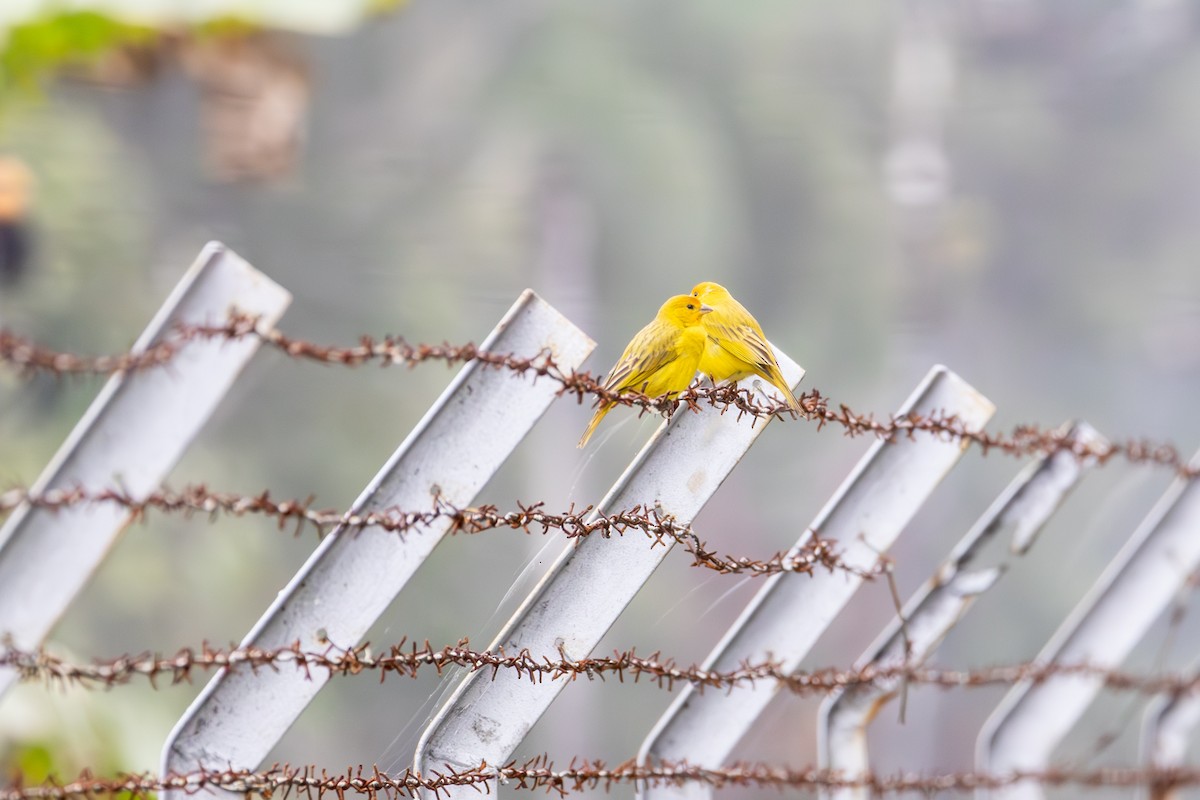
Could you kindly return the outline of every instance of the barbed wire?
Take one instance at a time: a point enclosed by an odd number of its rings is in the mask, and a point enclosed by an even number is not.
[[[356,531],[374,528],[400,535],[439,520],[449,521],[448,535],[473,535],[500,528],[522,531],[530,535],[558,530],[571,540],[598,534],[606,538],[640,530],[648,537],[651,547],[679,543],[693,558],[692,565],[727,574],[762,576],[784,573],[812,574],[816,569],[840,570],[871,580],[885,569],[882,558],[874,567],[864,568],[846,564],[835,549],[836,543],[810,530],[807,539],[792,551],[780,551],[765,559],[720,554],[708,548],[691,526],[678,523],[673,516],[657,509],[635,506],[630,509],[592,515],[593,506],[556,513],[544,511],[544,503],[517,504],[518,511],[502,511],[494,505],[458,507],[437,496],[430,510],[416,511],[395,507],[363,513],[313,509],[314,498],[274,500],[268,490],[256,495],[216,492],[196,483],[176,492],[161,490],[139,500],[122,490],[110,488],[92,491],[79,487],[36,494],[20,486],[0,492],[0,518],[23,504],[53,512],[85,504],[113,504],[128,510],[136,522],[152,510],[189,516],[197,514],[238,516],[261,515],[276,519],[280,531],[289,528],[299,537],[307,526],[323,535],[339,525]]]
[[[642,657],[633,649],[604,656],[573,659],[560,652],[559,658],[537,657],[525,649],[517,653],[472,650],[467,639],[437,649],[427,640],[421,644],[405,639],[376,655],[368,642],[348,649],[331,645],[323,650],[304,650],[298,642],[280,648],[241,647],[215,648],[204,642],[199,648],[182,648],[173,655],[129,654],[85,664],[72,663],[43,649],[24,650],[5,640],[0,651],[0,667],[14,670],[22,680],[61,687],[114,688],[144,677],[155,689],[164,681],[171,685],[192,682],[193,672],[220,669],[278,670],[290,666],[311,675],[312,670],[326,670],[331,677],[378,673],[382,681],[389,675],[415,678],[422,668],[432,668],[440,675],[452,666],[495,674],[506,668],[531,681],[616,678],[620,682],[648,682],[670,692],[680,683],[721,690],[768,680],[800,696],[823,694],[857,686],[899,681],[942,688],[976,688],[1021,682],[1040,683],[1055,677],[1071,676],[1095,680],[1110,689],[1151,695],[1164,694],[1179,696],[1200,692],[1200,673],[1139,674],[1082,663],[1069,664],[1028,662],[966,670],[918,667],[901,663],[852,669],[825,668],[811,671],[787,671],[779,661],[747,662],[730,671],[709,670],[699,665],[682,666],[658,651]]]
[[[292,358],[352,367],[368,364],[413,366],[436,360],[452,366],[473,361],[560,382],[562,394],[574,396],[581,403],[588,395],[603,401],[638,408],[640,413],[671,412],[682,404],[695,411],[705,404],[756,418],[802,418],[823,427],[835,424],[849,436],[870,435],[886,440],[922,432],[975,444],[985,453],[994,450],[1013,456],[1048,455],[1063,451],[1103,464],[1115,458],[1172,469],[1179,476],[1190,479],[1200,475],[1200,464],[1190,465],[1173,444],[1142,439],[1107,442],[1078,442],[1064,431],[1031,424],[1015,426],[1008,434],[971,430],[958,416],[942,414],[906,414],[877,419],[874,414],[857,413],[842,403],[835,407],[816,389],[799,396],[801,412],[793,412],[785,403],[764,399],[736,386],[693,387],[674,400],[647,397],[638,393],[615,393],[604,388],[589,372],[560,369],[547,351],[531,357],[485,352],[470,342],[465,345],[410,343],[400,337],[360,337],[356,345],[345,347],[324,345],[289,336],[274,328],[261,326],[258,318],[234,312],[223,323],[207,325],[177,325],[167,338],[141,352],[89,357],[51,350],[9,331],[0,329],[0,360],[24,372],[48,372],[56,375],[120,373],[160,367],[176,356],[192,340],[236,340],[253,336]]]
[[[22,373],[28,375],[40,372],[50,373],[58,376],[75,375],[101,375],[144,370],[163,365],[172,360],[186,342],[186,339],[171,339],[154,345],[142,351],[100,356],[80,356],[67,352],[58,351],[39,345],[4,328],[0,328],[0,362],[14,366]]]
[[[374,362],[382,366],[412,366],[431,361],[440,361],[450,366],[476,361],[522,373],[532,371],[538,375],[565,375],[544,352],[530,358],[489,353],[470,343],[464,345],[409,343],[401,337],[387,336],[379,339],[366,335],[359,337],[358,344],[349,347],[327,346],[288,336],[278,330],[260,325],[260,318],[232,311],[223,323],[215,324],[176,324],[162,340],[142,351],[100,356],[82,356],[45,347],[6,329],[0,329],[0,360],[26,373],[45,372],[57,375],[99,375],[141,371],[159,367],[174,358],[191,342],[219,339],[233,341],[253,336],[293,358],[343,366],[359,366]]]
[[[1200,783],[1200,770],[1189,768],[1101,768],[1089,770],[1062,768],[994,774],[978,772],[955,772],[927,775],[913,773],[849,775],[815,767],[798,768],[743,761],[727,767],[705,768],[684,761],[642,765],[630,760],[611,767],[601,760],[574,759],[560,770],[546,754],[521,762],[513,761],[498,767],[483,763],[467,770],[435,769],[423,774],[408,768],[393,774],[360,765],[336,773],[318,767],[277,764],[261,772],[242,769],[200,770],[157,776],[151,773],[122,773],[110,778],[97,777],[86,771],[69,782],[52,781],[0,789],[0,800],[90,800],[100,794],[126,793],[129,797],[144,798],[161,791],[199,792],[210,788],[272,797],[275,792],[315,800],[332,793],[340,800],[353,793],[374,800],[378,798],[417,797],[422,790],[438,795],[452,787],[474,786],[484,793],[490,782],[500,782],[511,789],[542,790],[564,796],[574,792],[598,789],[608,791],[621,784],[660,785],[706,784],[716,789],[736,787],[812,789],[867,788],[874,794],[926,793],[996,789],[1032,781],[1045,785],[1118,788],[1191,786]]]
[[[657,652],[641,657],[632,649],[597,658],[569,659],[473,650],[466,639],[440,648],[405,640],[375,655],[367,643],[350,649],[302,650],[298,642],[282,649],[185,647],[172,656],[142,653],[76,665],[42,650],[25,650],[0,642],[0,667],[16,670],[22,680],[105,689],[145,678],[152,684],[190,682],[198,669],[325,669],[332,675],[380,674],[415,677],[421,669],[513,670],[530,681],[589,678],[646,681],[671,691],[678,683],[717,690],[768,679],[797,694],[816,694],[896,680],[945,688],[1035,682],[1068,675],[1096,681],[1109,688],[1146,694],[1188,694],[1200,691],[1200,674],[1138,674],[1083,664],[1026,663],[957,671],[909,665],[788,673],[776,662],[747,663],[725,673],[679,664]],[[220,325],[177,325],[164,340],[143,351],[91,357],[51,350],[6,330],[0,330],[0,361],[28,374],[104,375],[164,367],[192,341],[257,338],[290,357],[324,364],[403,366],[439,361],[449,366],[474,362],[560,383],[559,394],[625,405],[644,413],[698,410],[705,404],[751,418],[796,418],[884,440],[924,433],[1017,457],[1065,452],[1103,464],[1115,458],[1168,468],[1186,479],[1200,475],[1200,466],[1188,465],[1174,445],[1135,438],[1116,443],[1081,443],[1064,432],[1027,424],[996,434],[971,430],[958,417],[942,413],[895,415],[879,418],[832,403],[816,389],[800,396],[801,412],[736,387],[693,387],[674,401],[608,391],[588,372],[561,369],[547,351],[531,357],[485,352],[473,344],[411,344],[398,337],[362,337],[351,347],[328,346],[290,337],[246,315],[232,314]],[[218,787],[238,791],[294,791],[310,799],[326,794],[404,797],[497,780],[560,793],[630,782],[802,788],[866,787],[875,793],[967,791],[1033,781],[1052,786],[1164,787],[1200,784],[1200,769],[1058,769],[1002,775],[968,772],[925,776],[905,774],[849,778],[828,771],[744,763],[714,770],[682,763],[639,766],[630,761],[610,768],[600,761],[573,760],[566,769],[556,769],[547,756],[519,764],[391,775],[360,766],[335,774],[310,766],[277,765],[266,771],[201,771],[158,777],[148,773],[99,778],[84,772],[76,781],[0,789],[0,800],[61,800],[119,791],[141,798],[162,790]],[[137,520],[151,510],[186,515],[264,515],[298,535],[311,527],[321,536],[340,525],[357,530],[375,528],[400,535],[440,519],[449,522],[449,533],[475,534],[500,527],[543,534],[555,529],[572,538],[643,531],[652,547],[680,543],[698,565],[723,573],[758,575],[842,569],[869,578],[886,571],[885,560],[866,570],[843,563],[833,543],[814,532],[801,550],[760,559],[720,555],[708,549],[692,529],[659,510],[639,506],[586,519],[593,507],[550,514],[541,503],[517,504],[517,511],[502,511],[495,506],[456,507],[437,497],[431,510],[385,509],[361,514],[314,508],[315,498],[275,500],[265,491],[257,495],[215,492],[196,484],[178,492],[162,490],[138,501],[120,490],[75,488],[36,494],[19,487],[0,492],[0,516],[25,505],[56,511],[83,504],[110,503],[125,507]]]

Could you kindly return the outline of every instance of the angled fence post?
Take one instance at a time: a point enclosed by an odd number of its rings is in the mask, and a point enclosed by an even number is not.
[[[1093,460],[1084,462],[1065,449],[1028,464],[956,546],[948,559],[904,607],[902,620],[894,619],[855,665],[857,671],[921,666],[966,613],[977,598],[993,586],[1007,568],[1009,557],[1001,557],[996,564],[984,565],[978,562],[986,545],[1003,532],[1010,531],[1013,539],[1008,554],[1022,556]],[[903,676],[853,686],[828,695],[819,712],[819,766],[850,776],[869,774],[867,729],[883,705],[903,690]],[[1087,446],[1104,445],[1106,440],[1085,422],[1070,426],[1066,440]],[[839,800],[864,800],[871,795],[868,786],[859,786],[823,791],[822,796]]]
[[[607,538],[592,536],[569,544],[491,646],[512,653],[528,651],[533,659],[586,658],[670,550],[670,546],[653,546],[644,536],[626,535]],[[678,413],[660,428],[601,502],[596,515],[639,506],[669,513],[679,524],[688,526],[770,421],[741,419],[708,406],[697,413]],[[477,767],[482,760],[496,766],[506,761],[566,684],[561,680],[532,681],[509,669],[495,673],[478,671],[465,678],[422,735],[415,758],[416,770]],[[775,351],[789,386],[798,386],[804,371],[782,353]],[[478,797],[479,788],[449,786],[440,790],[439,797]]]
[[[112,376],[29,492],[35,496],[56,490],[116,485],[137,502],[157,489],[261,343],[253,336],[235,340],[192,341],[180,349],[166,366]],[[0,530],[0,630],[19,648],[37,648],[108,553],[130,518],[130,512],[116,505],[83,505],[51,511],[25,504],[17,509]],[[215,241],[207,245],[131,349],[138,354],[168,339],[177,324],[220,324],[232,310],[260,317],[267,326],[277,321],[292,299],[289,293]],[[0,667],[0,696],[18,676],[12,667]]]
[[[1185,767],[1192,738],[1200,721],[1200,697],[1195,692],[1158,695],[1147,706],[1144,716],[1141,740],[1141,762],[1143,766],[1168,773],[1173,770]],[[1177,800],[1181,795],[1181,787],[1172,784],[1168,781],[1158,785],[1152,784],[1141,791],[1141,796],[1150,800]],[[1193,663],[1188,673],[1194,676],[1200,673],[1200,663]]]
[[[1037,663],[1087,664],[1103,669],[1116,668],[1189,579],[1200,564],[1200,482],[1178,477],[1037,657]],[[1047,767],[1054,749],[1084,713],[1104,684],[1101,675],[1056,675],[1037,683],[1020,683],[1010,691],[988,719],[977,741],[977,767],[990,772],[1037,771]],[[1035,799],[1045,797],[1042,785],[1029,781],[993,791],[991,797]],[[1200,464],[1200,453],[1191,464]]]
[[[362,515],[392,507],[415,510],[431,509],[436,497],[457,507],[467,506],[556,398],[560,384],[473,361],[465,366],[356,501],[350,513]],[[331,644],[348,649],[357,644],[451,527],[450,519],[440,518],[406,531],[403,538],[377,527],[351,528],[342,525],[326,537],[243,641],[242,647],[279,648],[297,643],[305,651],[326,652]],[[178,723],[164,747],[163,773],[186,772],[199,766],[256,768],[330,677],[327,671],[283,668],[275,671],[223,670],[214,677]],[[589,338],[530,290],[526,290],[481,346],[484,351],[534,358],[546,352],[563,371],[575,370],[595,345]],[[206,787],[205,792],[233,797],[234,793]],[[182,800],[184,793],[172,791],[163,796]]]
[[[874,567],[927,497],[959,459],[967,445],[932,435],[919,434],[887,442],[877,440],[803,535],[793,552],[803,547],[813,531],[837,541],[844,551],[843,562],[866,571]],[[779,574],[770,578],[706,661],[705,670],[732,671],[747,662],[776,661],[786,670],[794,670],[864,580],[851,573],[816,573],[810,576]],[[779,685],[762,682],[719,691],[700,692],[686,685],[644,743],[638,758],[642,763],[680,762],[709,767],[720,767],[779,690]],[[955,374],[940,365],[931,371],[901,408],[899,414],[956,415],[967,430],[980,430],[993,413],[994,405]],[[682,786],[659,785],[639,788],[643,797],[712,797],[713,787],[694,781]]]

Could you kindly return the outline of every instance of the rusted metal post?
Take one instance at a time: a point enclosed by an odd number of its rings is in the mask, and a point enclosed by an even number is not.
[[[802,549],[813,530],[840,543],[846,565],[870,571],[944,476],[957,463],[967,445],[963,441],[919,434],[889,442],[877,441],[802,536],[793,552]],[[705,670],[733,671],[745,663],[772,660],[793,671],[862,583],[862,577],[848,573],[818,573],[810,576],[779,574],[770,578],[706,661]],[[643,763],[684,760],[705,767],[720,767],[779,691],[779,685],[761,682],[720,692],[701,692],[686,686],[642,746],[638,759]],[[932,370],[903,405],[898,414],[955,415],[966,431],[979,431],[994,412],[994,405],[951,371],[939,366]],[[713,796],[712,787],[697,781],[686,785],[639,787],[643,798],[705,798]]]
[[[116,485],[137,502],[156,490],[261,344],[255,336],[232,340],[192,341],[180,350],[168,366],[112,376],[30,491],[35,496],[55,490]],[[17,648],[37,648],[105,557],[129,521],[130,513],[122,507],[107,504],[78,506],[52,511],[27,505],[20,506],[0,529],[0,633],[7,634]],[[258,317],[268,326],[277,321],[291,301],[290,294],[219,243],[209,243],[131,349],[140,354],[169,338],[177,324],[220,324],[232,309]],[[18,677],[13,669],[0,666],[0,696]]]
[[[855,666],[858,671],[917,667],[924,663],[980,595],[988,590],[1005,572],[1012,556],[1023,556],[1092,460],[1082,460],[1066,449],[1030,463],[974,525],[931,578],[904,607],[901,619],[896,617]],[[850,776],[870,773],[867,740],[868,727],[883,706],[905,688],[902,675],[855,686],[828,695],[819,714],[819,765]],[[1078,423],[1065,432],[1067,440],[1086,447],[1103,446],[1107,441],[1086,423]],[[1009,551],[988,565],[979,563],[988,544],[1005,532],[1012,533]],[[837,800],[857,800],[871,795],[866,786],[824,791],[821,796]]]
[[[609,538],[589,537],[569,544],[490,647],[512,653],[527,650],[535,660],[587,657],[670,550],[670,546],[651,547],[644,536],[626,535]],[[640,506],[672,515],[678,524],[689,524],[766,427],[769,420],[739,419],[709,406],[697,413],[679,413],[661,427],[600,504],[597,514]],[[476,767],[482,760],[494,765],[506,762],[531,728],[567,684],[562,680],[530,681],[511,669],[496,673],[481,671],[468,676],[438,713],[419,741],[415,762],[417,770]],[[781,369],[790,386],[798,386],[804,370],[776,349]],[[481,787],[445,787],[438,797],[477,797]]]
[[[438,499],[460,508],[470,502],[556,398],[560,385],[475,361],[466,365],[354,504],[352,513],[361,515],[391,507],[426,509]],[[243,641],[242,647],[277,648],[298,643],[303,650],[325,651],[332,646],[347,648],[357,644],[450,528],[451,520],[441,518],[408,530],[402,538],[375,527],[356,529],[339,526],[324,540]],[[163,772],[184,772],[200,766],[256,768],[330,677],[327,671],[284,668],[276,671],[222,671],[212,680],[177,725],[165,745]],[[527,289],[481,346],[486,351],[535,358],[546,352],[562,370],[575,370],[595,344],[549,305]],[[166,797],[182,800],[183,793],[166,791]],[[206,792],[233,797],[232,793],[206,788]]]
[[[1200,563],[1200,481],[1177,478],[1081,602],[1038,655],[1037,663],[1088,664],[1103,669],[1116,669],[1194,573]],[[1007,695],[988,720],[979,737],[976,756],[979,769],[995,773],[1042,770],[1048,766],[1054,749],[1080,718],[1104,684],[1101,675],[1057,675],[1040,682],[1018,684]],[[1034,782],[1026,782],[992,792],[991,797],[1032,799],[1045,797],[1043,786]],[[1200,465],[1200,453],[1191,461],[1193,467]]]

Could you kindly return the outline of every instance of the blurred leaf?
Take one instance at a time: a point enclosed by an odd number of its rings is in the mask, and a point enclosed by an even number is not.
[[[27,785],[44,782],[53,774],[57,772],[54,755],[49,747],[43,743],[28,743],[15,748],[10,757],[4,759],[4,772],[12,779],[19,777],[23,785]]]
[[[116,47],[130,45],[144,45],[152,41],[157,34],[153,28],[125,23],[92,11],[68,11],[19,24],[11,28],[6,45],[0,55],[0,92],[17,88],[28,90],[35,89],[43,76],[64,66],[85,64]]]
[[[260,26],[243,17],[227,15],[208,20],[196,26],[195,32],[198,37],[213,37],[217,38],[234,37],[242,37],[259,30]]]

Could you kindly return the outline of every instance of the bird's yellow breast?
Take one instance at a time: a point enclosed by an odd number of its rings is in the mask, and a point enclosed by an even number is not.
[[[696,325],[682,330],[671,345],[675,358],[654,373],[646,382],[645,388],[638,388],[643,393],[651,398],[665,394],[677,394],[688,388],[696,374],[707,343],[707,337],[702,329]]]

